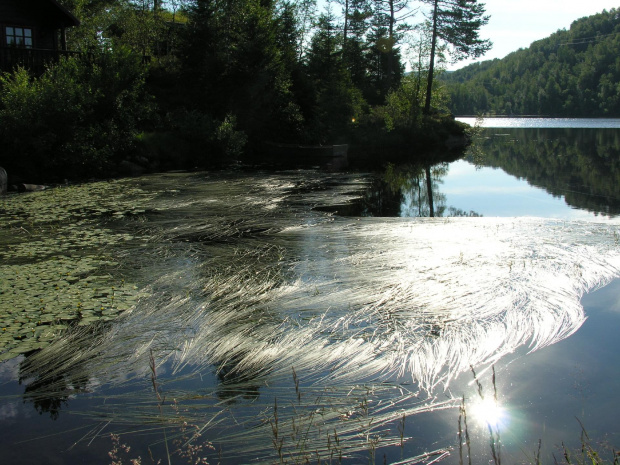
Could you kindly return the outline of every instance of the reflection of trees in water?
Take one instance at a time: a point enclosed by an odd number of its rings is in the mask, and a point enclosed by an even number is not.
[[[385,189],[389,191],[394,195],[398,194],[400,201],[398,216],[405,217],[434,217],[481,216],[472,211],[467,212],[447,205],[447,196],[440,192],[440,187],[443,182],[443,178],[448,174],[449,163],[441,163],[432,166],[418,165],[388,166],[383,177]]]
[[[400,201],[398,216],[407,217],[419,217],[440,216],[445,208],[445,195],[438,193],[438,184],[442,182],[441,178],[447,171],[447,165],[441,164],[431,167],[416,165],[388,166],[383,176],[387,190],[395,193],[399,193]],[[429,185],[427,173],[430,173],[430,183]]]
[[[238,398],[251,401],[259,399],[260,393],[260,383],[252,382],[256,375],[251,371],[240,368],[238,364],[242,361],[242,356],[236,356],[232,359],[226,361],[218,366],[217,373],[219,384],[216,390],[216,394],[219,399],[231,404],[235,403]]]
[[[69,397],[81,392],[85,392],[90,379],[82,373],[85,373],[79,369],[74,372],[62,372],[56,371],[51,374],[47,372],[36,373],[29,369],[27,357],[20,365],[20,375],[19,380],[20,384],[25,384],[25,388],[23,397],[24,403],[31,402],[37,412],[41,415],[48,412],[52,420],[57,420],[60,414],[61,409],[67,407]]]
[[[384,172],[375,174],[366,188],[356,200],[345,204],[316,207],[317,210],[333,212],[341,216],[352,217],[461,217],[482,216],[472,211],[467,212],[447,205],[447,199],[445,194],[441,193],[440,188],[444,178],[448,172],[449,163],[442,163],[431,165],[409,163],[402,165],[388,165]]]
[[[478,161],[485,166],[498,167],[510,174],[519,178],[524,178],[532,185],[543,188],[555,197],[563,197],[569,205],[596,213],[614,216],[620,213],[620,132],[616,129],[576,129],[540,128],[536,129],[514,128],[512,129],[487,129],[485,134],[487,137],[482,146],[483,158]]]

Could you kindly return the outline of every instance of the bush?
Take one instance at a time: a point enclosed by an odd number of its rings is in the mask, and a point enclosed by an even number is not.
[[[240,158],[244,151],[247,141],[247,137],[245,133],[236,129],[236,118],[232,115],[228,115],[221,121],[213,118],[209,115],[196,111],[179,110],[168,116],[165,126],[166,129],[144,134],[141,138],[143,155],[159,170],[180,169],[209,168],[225,165]]]
[[[440,153],[439,159],[455,157],[468,143],[468,137],[465,132],[467,125],[457,122],[447,109],[444,96],[439,91],[433,100],[437,106],[430,115],[424,115],[423,110],[425,91],[423,83],[418,76],[410,75],[403,79],[399,87],[388,94],[385,105],[374,107],[371,112],[358,120],[354,133],[353,148],[350,152],[360,163],[381,165],[386,163],[411,162],[423,161],[428,162]],[[457,154],[447,154],[455,149]]]
[[[135,149],[136,137],[143,122],[152,116],[153,104],[144,89],[145,70],[138,57],[125,50],[97,52],[88,56],[66,58],[48,68],[42,76],[34,79],[24,68],[0,76],[0,143],[3,148],[2,163],[9,172],[35,182],[63,179],[80,179],[96,176],[108,176],[115,173],[117,164]]]

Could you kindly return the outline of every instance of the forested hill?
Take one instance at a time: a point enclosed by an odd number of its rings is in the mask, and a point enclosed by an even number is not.
[[[569,30],[560,30],[549,37],[532,43],[528,49],[521,49],[503,58],[470,65],[460,70],[442,75],[451,96],[451,111],[457,115],[495,114],[502,115],[530,115],[576,117],[620,117],[620,9],[614,9],[574,21]]]

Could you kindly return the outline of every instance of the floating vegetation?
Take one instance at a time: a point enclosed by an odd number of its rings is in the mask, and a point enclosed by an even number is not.
[[[123,207],[117,211],[108,204],[106,211],[77,214],[75,234],[58,226],[71,253],[46,251],[44,258],[23,263],[28,242],[22,235],[8,249],[14,262],[2,266],[2,292],[14,300],[15,312],[64,315],[71,319],[49,319],[50,329],[71,322],[70,327],[49,340],[35,339],[48,344],[19,363],[19,378],[37,380],[27,397],[34,402],[66,390],[67,380],[78,380],[101,394],[101,403],[81,415],[125,428],[122,432],[152,424],[156,435],[188,422],[230,458],[253,457],[257,463],[312,460],[359,459],[361,453],[373,458],[376,448],[408,441],[398,429],[402,418],[437,409],[457,408],[460,401],[445,390],[456,377],[474,367],[485,367],[525,346],[534,351],[563,339],[577,330],[586,318],[579,300],[584,293],[620,275],[620,252],[615,225],[526,218],[387,219],[383,218],[342,219],[314,208],[351,201],[367,183],[363,176],[294,172],[259,175],[237,173],[160,175],[97,186],[100,196],[111,190]],[[158,400],[149,384],[151,353],[157,363]],[[85,224],[98,245],[78,248]],[[434,460],[447,452],[440,449],[405,463]],[[23,220],[10,226],[15,232],[26,226]],[[36,240],[52,248],[42,232]],[[16,343],[7,353],[21,351]],[[113,387],[113,397],[103,394]]]
[[[1,334],[0,339],[0,360],[10,358],[20,354],[43,348],[71,323],[87,325],[100,320],[107,321],[114,319],[118,314],[131,308],[137,301],[139,297],[136,286],[115,281],[111,275],[94,275],[102,267],[117,264],[93,257],[84,257],[77,259],[58,257],[33,264],[0,266],[0,272],[3,278],[0,284],[3,311],[0,317]]]
[[[145,212],[136,208],[135,202],[146,198],[138,188],[127,188],[119,183],[106,182],[59,188],[25,195],[13,196],[0,200],[0,237],[4,246],[0,252],[0,294],[2,301],[0,316],[0,361],[43,348],[72,324],[86,325],[99,321],[108,321],[134,306],[140,295],[136,286],[125,282],[122,276],[114,276],[119,263],[103,251],[135,239],[131,235],[100,227],[105,218],[117,219]]]
[[[43,191],[11,196],[0,199],[0,214],[2,214],[2,228],[22,228],[26,230],[30,227],[41,227],[47,225],[62,225],[71,222],[77,223],[82,220],[94,220],[103,217],[120,217],[139,214],[144,212],[140,207],[141,203],[153,197],[138,187],[129,185],[124,181],[107,181],[71,186],[60,186],[56,188]]]

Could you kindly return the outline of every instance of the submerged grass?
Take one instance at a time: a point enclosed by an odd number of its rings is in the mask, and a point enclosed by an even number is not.
[[[475,366],[490,364],[526,345],[533,351],[570,336],[586,319],[579,298],[586,292],[620,275],[620,259],[615,226],[536,219],[344,219],[314,210],[314,206],[347,202],[366,181],[360,176],[293,172],[261,176],[169,174],[113,183],[120,208],[109,205],[87,223],[106,237],[104,255],[116,265],[96,263],[94,267],[108,267],[107,280],[124,279],[137,284],[126,308],[107,322],[74,323],[20,363],[20,379],[31,380],[30,400],[66,395],[68,385],[97,393],[114,387],[99,406],[81,414],[135,431],[156,424],[159,432],[182,428],[186,422],[222,448],[224,458],[240,461],[251,456],[258,462],[359,461],[360,453],[373,462],[379,448],[407,444],[404,421],[424,412],[458,407],[460,399],[437,396],[455,377]],[[441,447],[434,452],[402,460],[398,463],[433,462],[448,452]],[[18,207],[3,204],[4,212],[17,218],[10,228],[26,227]],[[55,212],[52,207],[49,218],[39,221],[43,238]],[[28,239],[25,235],[10,250],[28,250]],[[92,215],[95,194],[87,189],[88,215]],[[44,260],[33,260],[25,264],[44,271]],[[153,409],[153,390],[163,393]],[[158,374],[149,391],[144,381]],[[67,213],[61,221],[73,221]]]

